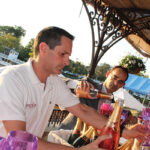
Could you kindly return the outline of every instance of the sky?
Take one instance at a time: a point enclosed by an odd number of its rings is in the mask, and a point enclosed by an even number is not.
[[[14,26],[16,25],[21,27],[26,30],[26,35],[22,39],[22,44],[25,45],[29,42],[31,38],[35,38],[38,32],[44,28],[48,26],[57,26],[63,28],[68,31],[76,37],[73,43],[73,49],[72,54],[70,58],[73,60],[77,60],[81,62],[85,65],[89,65],[90,64],[92,48],[92,44],[91,31],[89,21],[86,13],[83,6],[83,8],[81,12],[82,4],[82,0],[1,0],[0,3],[1,8],[0,9],[0,25]],[[107,63],[111,65],[111,66],[118,65],[119,61],[126,55],[130,53],[137,56],[142,57],[144,62],[146,62],[147,73],[150,77],[150,60],[146,58],[141,55],[124,39],[123,39],[117,43],[109,50],[105,54],[102,58],[99,63]]]

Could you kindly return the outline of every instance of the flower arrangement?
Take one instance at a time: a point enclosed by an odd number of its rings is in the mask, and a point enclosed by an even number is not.
[[[128,55],[126,56],[121,60],[120,65],[128,69],[128,72],[133,74],[137,74],[141,71],[145,71],[146,69],[145,65],[142,60],[142,59],[133,55]]]

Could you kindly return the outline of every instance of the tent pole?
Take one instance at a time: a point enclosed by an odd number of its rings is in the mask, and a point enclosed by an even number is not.
[[[145,95],[145,96],[142,103],[144,106],[144,103],[146,99],[147,95]]]

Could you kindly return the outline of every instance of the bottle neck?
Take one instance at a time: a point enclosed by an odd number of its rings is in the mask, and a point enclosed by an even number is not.
[[[80,118],[77,118],[77,122],[75,128],[74,126],[73,134],[78,134],[81,130],[82,122]]]
[[[94,140],[96,136],[97,138],[98,134],[96,130],[95,128],[92,135],[92,137]]]
[[[124,144],[119,147],[118,150],[126,150],[131,147],[132,143],[133,145],[134,139],[132,138],[128,140],[124,143]]]
[[[120,119],[123,106],[123,101],[120,100],[120,101],[117,100],[114,106],[114,110],[111,116],[110,115],[110,119],[108,121],[107,126],[111,126],[113,124],[117,125],[115,124],[119,123],[120,125]]]
[[[95,97],[102,99],[108,99],[112,100],[114,98],[113,95],[106,94],[102,93],[97,93],[97,96]]]
[[[82,129],[82,134],[83,134],[88,130],[88,126],[84,121],[83,131]]]
[[[86,137],[86,139],[90,139],[91,136],[94,130],[94,129],[91,125],[88,130],[82,135],[82,137]]]

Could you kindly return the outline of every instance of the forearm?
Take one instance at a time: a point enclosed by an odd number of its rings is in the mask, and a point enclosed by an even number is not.
[[[66,146],[65,145],[57,144],[49,142],[39,139],[38,140],[38,150],[76,150],[72,147]]]
[[[137,138],[141,143],[143,141],[145,136],[147,132],[146,127],[144,125],[140,124],[136,124],[132,126],[127,128],[124,128],[122,135],[124,138],[128,139],[133,138]]]
[[[72,113],[78,117],[82,120],[90,125],[94,126],[96,128],[102,129],[107,122],[107,118],[106,118],[101,114],[99,113],[94,109],[86,105],[80,104],[80,110],[78,111],[73,111]]]
[[[91,125],[95,127],[96,128],[102,129],[104,126],[105,125],[106,125],[108,119],[105,117],[100,113],[99,113],[94,109],[90,107],[88,107],[84,109],[86,116],[85,120],[86,118],[85,122],[86,122]]]

